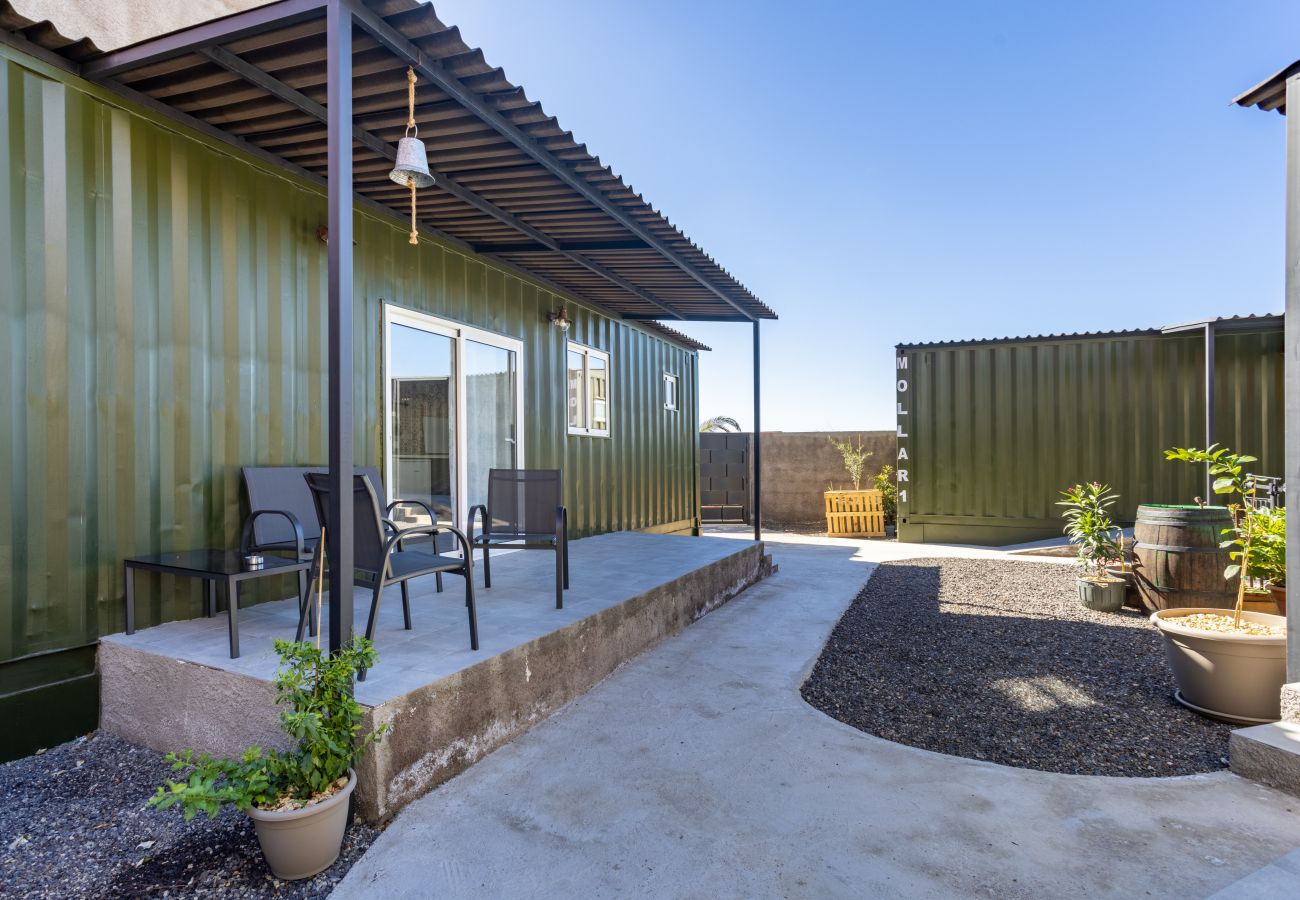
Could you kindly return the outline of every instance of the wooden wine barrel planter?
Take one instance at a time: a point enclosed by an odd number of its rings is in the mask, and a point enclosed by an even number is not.
[[[1220,549],[1221,531],[1232,526],[1230,515],[1225,507],[1143,505],[1138,507],[1134,533],[1134,569],[1138,592],[1144,606],[1150,612],[1174,608],[1232,608],[1236,602],[1237,580],[1225,581],[1223,572],[1231,562],[1228,549]]]

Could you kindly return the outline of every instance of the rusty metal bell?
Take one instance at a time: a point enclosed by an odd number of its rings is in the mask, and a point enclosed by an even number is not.
[[[415,188],[425,188],[434,185],[434,179],[430,172],[424,142],[413,136],[404,136],[398,142],[395,165],[389,175],[392,181],[405,187],[413,184]]]

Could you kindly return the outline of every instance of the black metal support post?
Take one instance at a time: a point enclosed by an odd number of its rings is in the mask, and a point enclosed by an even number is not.
[[[1204,344],[1205,366],[1204,376],[1205,384],[1205,445],[1208,449],[1215,441],[1215,375],[1216,361],[1215,356],[1216,330],[1213,322],[1207,322],[1205,326]],[[1207,504],[1212,503],[1214,495],[1213,486],[1214,479],[1209,473],[1209,465],[1206,469],[1206,490],[1204,497]]]
[[[753,348],[752,353],[753,375],[753,396],[754,400],[753,417],[754,421],[752,458],[753,466],[753,517],[755,541],[760,541],[762,532],[761,471],[761,379],[760,350],[760,322],[756,318],[753,322]]]
[[[1286,188],[1284,371],[1284,478],[1289,496],[1300,496],[1300,75],[1290,77],[1286,84],[1287,115]],[[1289,682],[1300,681],[1300,601],[1287,605],[1287,677]],[[1289,571],[1300,572],[1300,528],[1288,529],[1286,537],[1286,561]]]
[[[352,38],[352,13],[344,0],[329,0],[327,8],[327,74],[328,234],[328,451],[330,499],[327,514],[327,559],[329,567],[329,649],[335,653],[351,639],[353,623],[353,344],[353,331]]]

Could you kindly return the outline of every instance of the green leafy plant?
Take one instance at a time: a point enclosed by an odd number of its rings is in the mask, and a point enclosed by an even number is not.
[[[897,485],[894,479],[894,467],[887,464],[873,477],[873,487],[881,493],[885,525],[896,524],[897,512],[898,492]]]
[[[1243,528],[1251,546],[1247,576],[1279,587],[1286,587],[1286,510],[1280,507],[1250,510],[1243,521]],[[1234,563],[1224,574],[1229,578],[1240,572],[1241,550],[1233,550],[1231,554]],[[1239,540],[1235,538],[1224,544],[1235,546],[1239,545]]]
[[[1183,461],[1191,463],[1207,465],[1209,473],[1214,479],[1211,487],[1217,495],[1236,495],[1243,505],[1250,489],[1245,464],[1258,461],[1256,457],[1232,453],[1227,447],[1221,448],[1216,444],[1212,444],[1204,450],[1192,448],[1172,448],[1164,452],[1167,461]]]
[[[840,452],[845,468],[853,484],[853,490],[860,490],[862,476],[866,461],[872,455],[872,451],[866,450],[860,436],[856,446],[848,441],[838,441],[830,439],[831,444]]]
[[[1251,514],[1247,502],[1252,489],[1245,464],[1257,461],[1256,457],[1234,453],[1213,443],[1204,450],[1192,448],[1172,448],[1165,451],[1166,460],[1206,465],[1213,480],[1212,488],[1216,494],[1226,496],[1233,525],[1221,532],[1220,548],[1229,548],[1233,562],[1224,571],[1224,580],[1231,580],[1240,574],[1243,558],[1250,556],[1251,530],[1247,524]],[[1248,575],[1254,569],[1253,564],[1247,559]]]
[[[735,419],[724,416],[715,416],[701,423],[700,431],[705,433],[718,432],[742,432],[741,426]]]
[[[377,655],[370,641],[357,636],[340,652],[332,655],[308,642],[275,641],[280,664],[274,679],[278,703],[285,706],[279,716],[282,728],[296,743],[288,751],[250,746],[239,759],[217,758],[188,749],[166,756],[174,771],[187,773],[181,781],[168,780],[147,803],[162,810],[179,804],[188,822],[200,811],[213,818],[226,803],[245,811],[251,807],[268,808],[287,802],[300,807],[347,775],[347,770],[390,729],[386,724],[365,735],[360,735],[364,710],[352,695],[352,676],[358,669],[374,667]]]
[[[1089,573],[1089,578],[1106,578],[1106,561],[1121,555],[1121,548],[1115,536],[1123,534],[1112,520],[1109,509],[1119,497],[1108,486],[1095,481],[1075,485],[1059,493],[1064,499],[1056,504],[1067,508],[1063,515],[1066,521],[1064,532],[1078,548],[1078,563]]]
[[[1209,474],[1213,477],[1212,488],[1216,494],[1228,496],[1233,525],[1220,533],[1225,539],[1220,544],[1220,548],[1230,548],[1230,556],[1233,561],[1225,570],[1224,579],[1230,580],[1245,571],[1248,577],[1256,571],[1253,542],[1257,528],[1251,525],[1251,519],[1258,512],[1250,510],[1247,502],[1252,492],[1251,482],[1245,469],[1246,464],[1257,461],[1256,457],[1234,453],[1225,447],[1212,444],[1204,450],[1192,448],[1172,448],[1165,451],[1166,459],[1207,465]],[[1234,624],[1239,625],[1244,603],[1247,578],[1240,578],[1234,614]]]

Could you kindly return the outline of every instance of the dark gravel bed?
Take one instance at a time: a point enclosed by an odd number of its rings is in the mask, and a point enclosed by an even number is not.
[[[1117,776],[1165,776],[1209,772],[1227,767],[1229,727],[1178,706],[1159,634],[1140,612],[1097,613],[1078,603],[1074,567],[1033,561],[923,559],[881,564],[835,628],[801,693],[810,704],[848,725],[889,740],[947,754],[1051,772]]]
[[[160,754],[103,733],[55,747],[44,753],[0,765],[0,896],[43,898],[200,897],[213,898],[325,898],[376,838],[378,829],[356,822],[349,827],[340,859],[329,869],[312,879],[295,882],[276,881],[264,863],[251,822],[240,811],[226,809],[211,822],[202,814],[187,824],[177,808],[162,812],[145,808],[145,802],[170,771]]]

